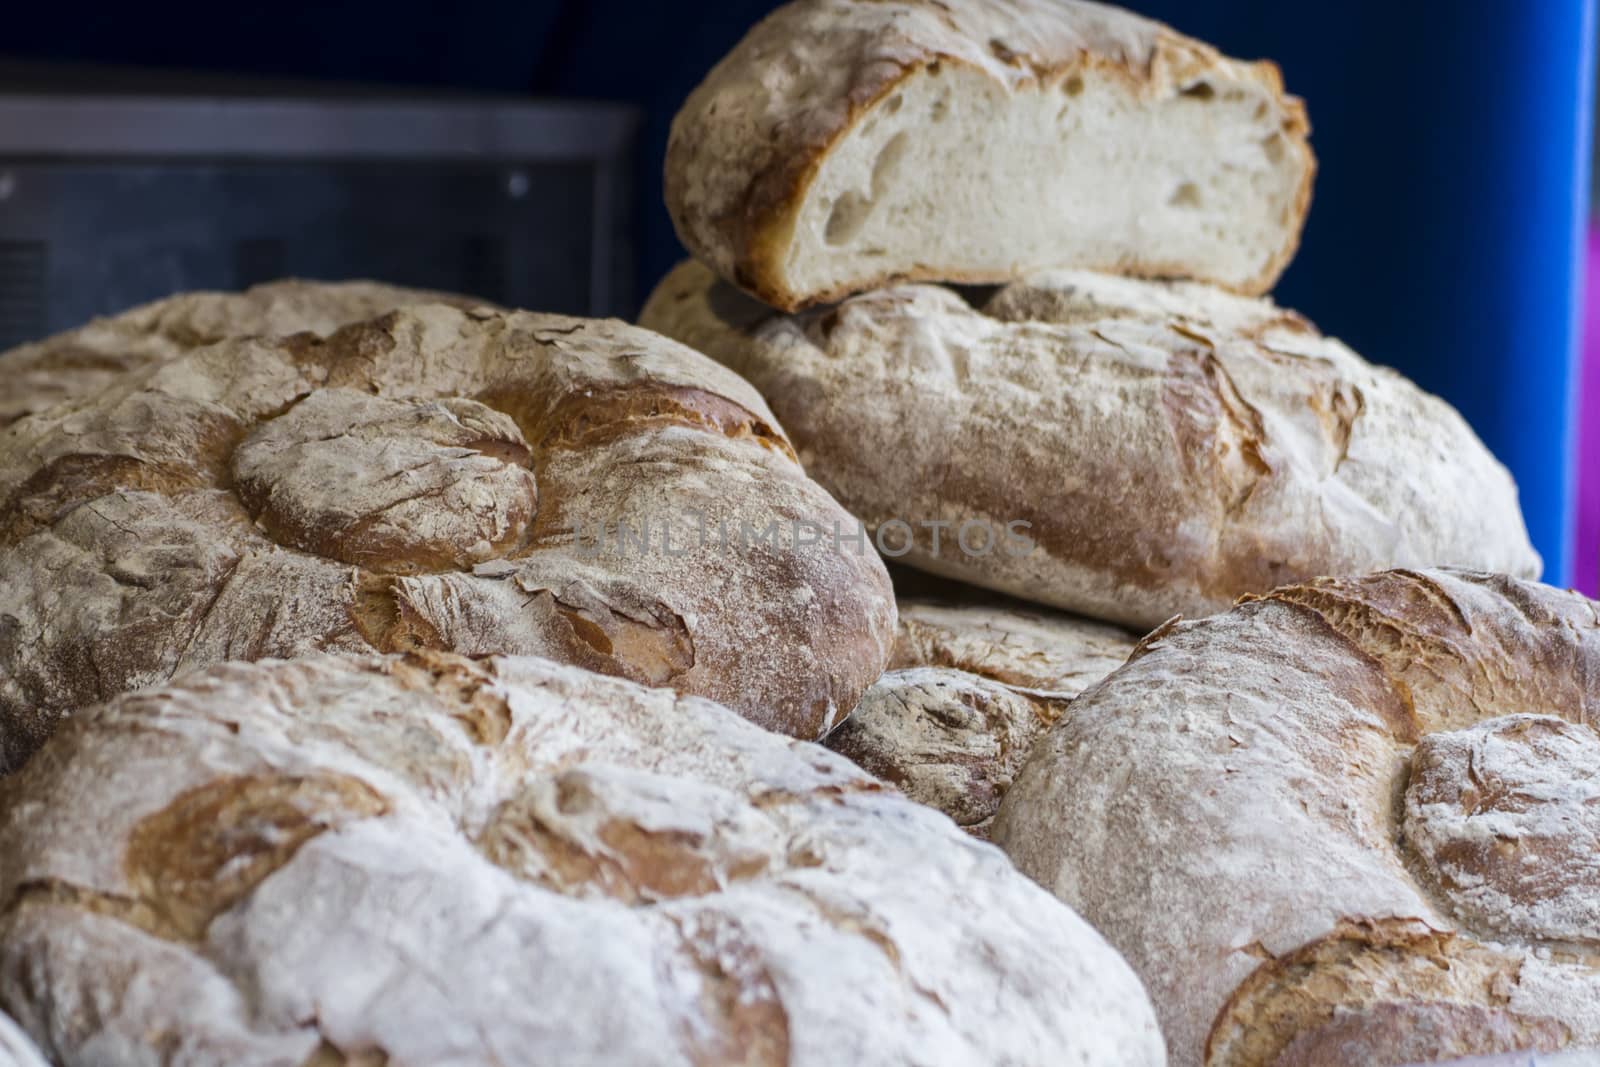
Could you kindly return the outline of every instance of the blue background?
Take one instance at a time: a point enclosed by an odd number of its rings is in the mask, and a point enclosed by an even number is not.
[[[1546,561],[1546,580],[1565,584],[1571,572],[1579,228],[1586,214],[1595,0],[1350,0],[1304,4],[1278,0],[1133,0],[1129,5],[1246,58],[1269,56],[1281,63],[1289,89],[1307,99],[1321,168],[1304,244],[1276,294],[1375,361],[1393,365],[1455,404],[1517,477],[1530,532]],[[394,0],[382,4],[286,0],[260,7],[174,4],[21,5],[0,23],[0,56],[207,69],[237,74],[338,79],[628,100],[647,114],[638,186],[641,294],[682,254],[660,203],[659,168],[671,114],[700,77],[772,3],[743,0],[714,4],[605,0],[589,2]]]

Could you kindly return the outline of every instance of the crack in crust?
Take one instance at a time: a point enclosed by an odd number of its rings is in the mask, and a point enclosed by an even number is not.
[[[1510,991],[1518,983],[1522,960],[1414,921],[1388,919],[1346,921],[1324,938],[1262,965],[1238,988],[1213,1027],[1207,1042],[1206,1063],[1259,1064],[1275,1067],[1317,1067],[1351,1063],[1395,1065],[1521,1050],[1555,1051],[1571,1041],[1571,1029],[1555,1017],[1512,1010]]]

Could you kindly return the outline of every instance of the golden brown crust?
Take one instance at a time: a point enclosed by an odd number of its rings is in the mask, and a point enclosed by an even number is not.
[[[1310,606],[1365,653],[1380,662],[1428,730],[1454,729],[1486,716],[1514,711],[1552,715],[1591,725],[1600,723],[1600,607],[1584,597],[1551,595],[1547,587],[1492,573],[1459,575],[1402,570],[1362,577],[1323,577],[1272,592],[1271,599]]]
[[[1236,991],[1212,1028],[1206,1048],[1207,1063],[1258,1064],[1274,1067],[1335,1067],[1352,1063],[1391,1067],[1457,1057],[1521,1050],[1551,1051],[1566,1046],[1571,1030],[1555,1018],[1510,1010],[1506,990],[1516,983],[1521,961],[1514,954],[1498,952],[1412,921],[1346,922],[1325,937],[1281,958],[1266,960]]]
[[[1236,1067],[1419,1062],[1526,1048],[1600,1045],[1600,868],[1594,859],[1600,835],[1600,743],[1592,718],[1600,688],[1600,613],[1582,596],[1495,574],[1430,569],[1316,580],[1246,599],[1225,615],[1168,625],[1144,640],[1125,666],[1075,702],[1070,714],[1039,744],[1003,803],[992,836],[1021,867],[1095,922],[1150,984],[1175,1066]]]
[[[9,607],[0,629],[0,765],[17,762],[69,710],[219,659],[430,647],[483,655],[510,651],[552,655],[646,683],[716,697],[773,729],[815,738],[842,719],[886,663],[895,622],[891,588],[877,554],[846,540],[855,522],[801,471],[781,427],[749,384],[691,350],[623,323],[419,304],[333,333],[226,341],[173,356],[98,394],[18,422],[0,442],[0,593]]]
[[[985,297],[930,285],[905,285],[856,296],[832,308],[787,317],[763,308],[691,260],[664,278],[641,313],[641,323],[691,345],[748,377],[769,398],[809,472],[874,531],[900,520],[917,536],[901,561],[942,575],[1132,627],[1150,628],[1178,613],[1193,617],[1225,609],[1236,597],[1322,574],[1359,574],[1394,566],[1472,566],[1534,576],[1540,564],[1526,536],[1513,481],[1455,411],[1390,371],[1371,365],[1291,311],[1196,284],[1146,282],[1082,271],[1048,273]],[[968,553],[953,532],[968,523],[1002,533],[1020,523],[1032,550]],[[936,549],[930,522],[946,523]],[[885,534],[884,551],[907,546]]]

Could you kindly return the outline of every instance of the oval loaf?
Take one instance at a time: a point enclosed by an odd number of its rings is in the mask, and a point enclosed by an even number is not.
[[[294,662],[224,664],[75,716],[21,772],[0,783],[0,1000],[63,1067],[182,1063],[256,1067],[311,1064],[791,1065],[900,1064],[958,1067],[979,1063],[1159,1067],[1164,1058],[1149,1001],[1128,968],[1084,922],[1014,870],[1001,854],[821,748],[764,732],[715,704],[532,658],[467,659],[433,653],[409,658],[309,657]]]
[[[1360,573],[1391,566],[1472,566],[1532,577],[1539,573],[1510,477],[1452,408],[1391,371],[1371,365],[1294,313],[1193,283],[1155,283],[1085,272],[1048,273],[985,297],[932,285],[901,285],[851,298],[834,308],[785,317],[751,301],[689,261],[666,276],[643,310],[641,322],[739,370],[768,397],[808,471],[879,535],[880,548],[926,571],[1145,630],[1178,613],[1196,617],[1226,608],[1237,596],[1320,574]]]
[[[427,647],[472,654],[531,653],[719,700],[773,729],[815,739],[843,718],[889,659],[895,620],[890,580],[875,552],[800,528],[854,528],[854,521],[797,465],[786,437],[757,393],[736,375],[682,346],[621,322],[422,303],[319,337],[235,339],[195,349],[132,374],[91,397],[14,423],[0,441],[0,766],[18,761],[70,710],[217,660]]]
[[[1147,638],[1126,665],[1084,694],[1036,747],[1002,804],[991,834],[1025,872],[1075,908],[1125,954],[1151,989],[1175,1067],[1304,1067],[1316,1064],[1407,1064],[1513,1051],[1600,1047],[1600,605],[1572,593],[1495,574],[1393,571],[1360,578],[1324,578],[1280,589],[1209,619],[1166,626]]]

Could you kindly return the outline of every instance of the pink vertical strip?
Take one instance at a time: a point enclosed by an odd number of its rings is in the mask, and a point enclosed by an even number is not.
[[[1577,524],[1573,576],[1575,587],[1590,597],[1600,596],[1600,224],[1591,223],[1587,243],[1587,258],[1578,433],[1578,464]]]

